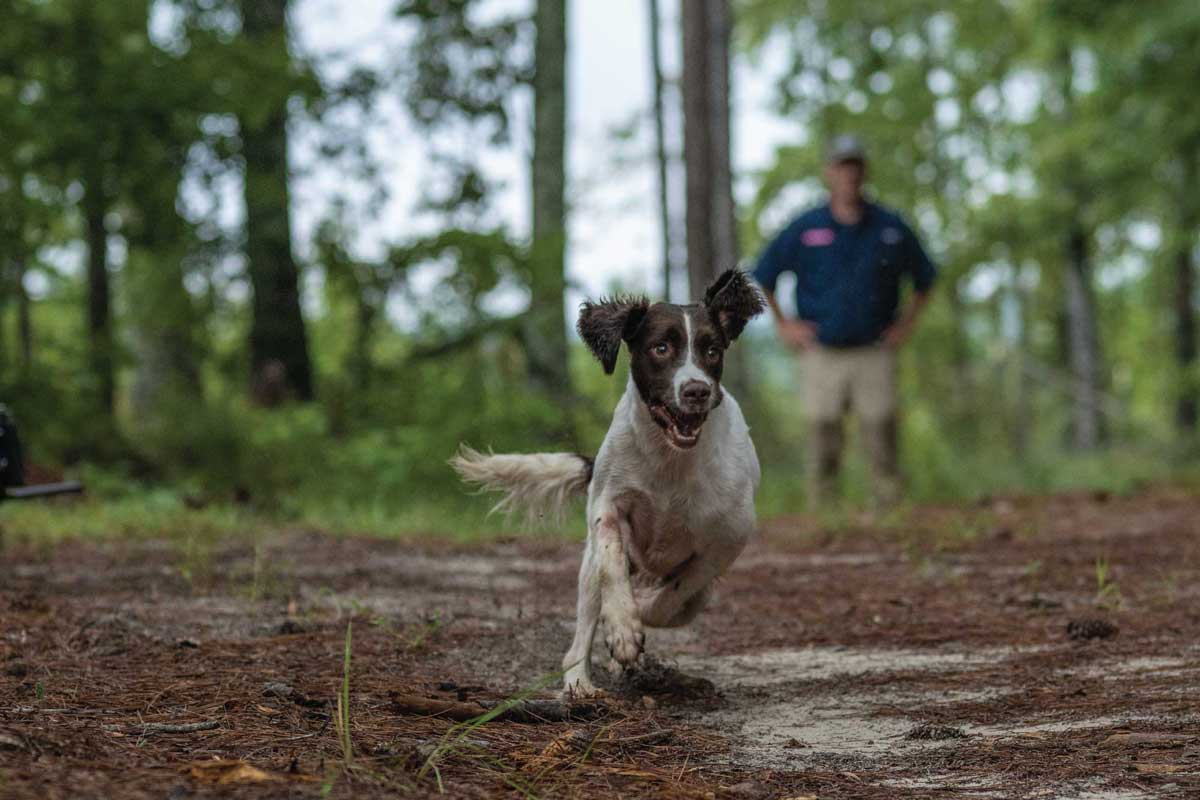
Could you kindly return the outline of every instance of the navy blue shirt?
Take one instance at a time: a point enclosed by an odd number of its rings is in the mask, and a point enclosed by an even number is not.
[[[901,282],[907,275],[917,293],[929,291],[936,279],[936,270],[912,231],[894,211],[867,202],[862,219],[855,226],[837,223],[828,205],[811,209],[792,222],[764,249],[753,275],[767,291],[774,293],[778,277],[782,272],[792,272],[797,276],[796,305],[799,318],[816,324],[819,343],[834,347],[860,346],[876,343],[897,317]]]

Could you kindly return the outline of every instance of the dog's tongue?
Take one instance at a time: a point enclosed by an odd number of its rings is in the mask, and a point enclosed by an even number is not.
[[[678,418],[672,418],[670,426],[670,432],[678,447],[690,447],[696,443],[699,437],[699,430],[704,417],[700,415],[682,415]]]
[[[704,414],[682,414],[676,415],[663,406],[654,406],[650,408],[652,414],[679,446],[689,446],[695,443],[699,435],[699,430],[704,420]]]

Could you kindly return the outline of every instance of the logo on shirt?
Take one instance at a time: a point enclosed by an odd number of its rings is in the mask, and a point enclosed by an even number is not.
[[[885,227],[881,234],[881,239],[884,244],[892,245],[900,243],[902,239],[902,235],[899,229],[892,227]]]
[[[802,235],[802,242],[804,246],[814,247],[827,246],[833,244],[835,235],[831,228],[812,228],[804,231]]]

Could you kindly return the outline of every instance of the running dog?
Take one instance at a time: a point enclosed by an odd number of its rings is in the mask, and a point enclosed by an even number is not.
[[[583,304],[577,328],[581,338],[611,376],[623,341],[630,351],[630,378],[596,459],[566,453],[486,455],[464,447],[451,463],[466,482],[506,493],[496,508],[509,511],[522,506],[536,513],[560,514],[571,497],[586,493],[588,533],[578,581],[577,619],[574,640],[563,661],[565,695],[595,696],[590,656],[597,625],[603,620],[607,647],[617,663],[626,668],[637,662],[644,645],[643,627],[679,627],[691,621],[709,602],[715,580],[729,568],[756,530],[753,500],[761,472],[746,422],[736,401],[720,384],[725,352],[764,306],[763,297],[744,272],[729,269],[706,290],[702,304],[650,303],[645,297],[616,297]]]

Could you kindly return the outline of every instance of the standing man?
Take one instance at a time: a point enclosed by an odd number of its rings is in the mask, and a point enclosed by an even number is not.
[[[824,173],[829,192],[828,202],[801,215],[776,236],[761,256],[754,275],[764,289],[781,340],[800,353],[803,413],[810,427],[807,464],[809,501],[814,508],[828,502],[834,493],[843,446],[842,418],[849,409],[856,414],[872,475],[872,499],[878,507],[896,502],[900,492],[897,452],[897,352],[911,334],[935,280],[936,270],[910,228],[891,210],[867,200],[863,194],[867,158],[863,144],[856,136],[840,135],[829,144]],[[784,316],[775,297],[776,280],[783,271],[795,274],[797,319]],[[900,310],[901,282],[907,277],[913,283],[912,299]]]

